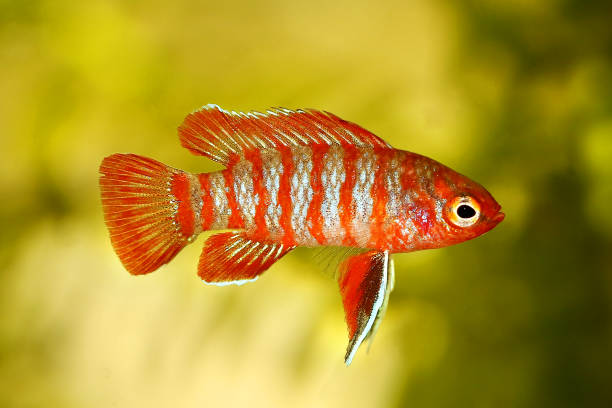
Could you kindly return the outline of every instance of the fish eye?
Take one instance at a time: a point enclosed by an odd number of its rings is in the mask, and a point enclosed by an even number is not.
[[[472,206],[465,204],[463,204],[458,207],[457,208],[457,215],[461,218],[465,219],[469,219],[473,217],[476,213],[476,212]]]
[[[449,219],[452,224],[461,227],[468,227],[473,225],[478,221],[480,214],[480,206],[476,200],[468,196],[461,196],[454,199],[449,206]]]

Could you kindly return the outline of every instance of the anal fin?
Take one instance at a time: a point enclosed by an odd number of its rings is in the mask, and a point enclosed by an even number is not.
[[[364,340],[373,332],[380,322],[388,299],[388,293],[393,288],[389,281],[389,260],[390,256],[388,252],[370,251],[361,254],[352,256],[340,263],[338,281],[349,332],[349,342],[345,357],[346,366],[350,364],[357,350]]]
[[[199,261],[198,274],[205,283],[221,286],[232,284],[239,285],[256,280],[260,274],[267,270],[274,263],[295,247],[279,244],[263,243],[251,240],[242,233],[228,232],[214,235],[208,238],[205,244]]]

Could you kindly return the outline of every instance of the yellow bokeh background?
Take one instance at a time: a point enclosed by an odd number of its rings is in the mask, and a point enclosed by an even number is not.
[[[612,89],[612,9],[606,2],[569,0],[447,2],[443,0],[303,2],[279,1],[134,1],[0,0],[0,198],[0,311],[0,405],[22,407],[169,407],[371,407],[610,406],[612,402]],[[396,146],[432,157],[484,184],[502,205],[507,219],[487,235],[455,247],[395,256],[396,284],[386,317],[368,353],[363,346],[348,369],[342,364],[347,334],[336,284],[319,271],[308,249],[295,250],[254,283],[238,287],[205,287],[195,273],[204,235],[158,272],[142,277],[129,276],[113,253],[102,218],[98,187],[98,167],[103,157],[116,152],[139,153],[192,172],[218,170],[219,166],[180,147],[175,130],[186,114],[209,102],[231,110],[264,110],[271,106],[321,108],[360,124]]]

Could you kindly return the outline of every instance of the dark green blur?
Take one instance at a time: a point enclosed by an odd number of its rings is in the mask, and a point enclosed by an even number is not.
[[[607,407],[612,405],[612,8],[609,2],[548,0],[478,1],[300,2],[102,1],[0,1],[0,198],[0,406],[93,407],[121,406],[466,407]],[[294,251],[252,285],[221,288],[204,286],[194,272],[204,236],[163,269],[145,277],[131,277],[121,266],[111,248],[102,219],[97,182],[99,161],[116,151],[138,153],[196,173],[220,168],[217,164],[191,154],[179,145],[175,130],[186,114],[209,102],[231,110],[264,110],[271,106],[320,108],[360,124],[399,148],[425,154],[482,183],[502,206],[507,218],[498,227],[478,239],[449,248],[395,256],[396,284],[386,317],[368,354],[361,349],[348,369],[341,364],[347,337],[336,283],[319,273],[309,250]]]

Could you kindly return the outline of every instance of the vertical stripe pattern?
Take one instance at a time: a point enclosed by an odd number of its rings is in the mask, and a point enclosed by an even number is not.
[[[323,217],[321,211],[321,206],[324,193],[321,178],[325,164],[323,160],[324,156],[331,147],[328,145],[320,145],[313,148],[313,162],[312,171],[310,175],[310,184],[313,192],[313,196],[310,204],[307,210],[307,216],[306,221],[310,232],[318,245],[326,245],[326,240],[323,234]]]
[[[322,231],[328,245],[342,245],[345,234],[344,229],[342,228],[339,211],[340,197],[340,189],[345,180],[345,172],[343,160],[343,148],[338,145],[333,145],[324,156],[322,160],[324,165],[321,174],[321,185],[323,192],[323,199],[321,203],[321,213],[323,220],[323,226]]]
[[[256,227],[255,221],[256,207],[258,205],[260,197],[254,190],[253,169],[253,164],[247,160],[241,160],[234,165],[231,170],[233,178],[234,193],[236,202],[243,221],[244,227],[247,233],[253,233]]]
[[[385,175],[385,187],[388,197],[386,205],[386,211],[390,219],[396,218],[399,214],[402,199],[401,195],[402,191],[400,179],[402,172],[401,162],[398,154],[395,151],[388,165],[388,170]]]
[[[209,177],[210,189],[210,197],[212,198],[213,212],[213,220],[210,226],[211,230],[225,229],[228,227],[228,223],[230,212],[227,198],[225,180],[222,173],[211,173]]]
[[[374,201],[371,193],[376,170],[376,157],[373,149],[364,149],[357,161],[355,167],[356,176],[355,185],[353,189],[353,203],[355,210],[353,221],[353,234],[358,246],[362,247],[366,247],[370,240],[370,220]]]
[[[290,193],[291,199],[293,205],[291,217],[291,223],[295,236],[295,241],[303,245],[315,245],[316,241],[309,231],[308,226],[306,221],[309,207],[314,194],[310,178],[313,167],[312,154],[312,149],[307,146],[301,146],[291,149],[293,161],[294,171],[291,180],[291,189]]]
[[[440,201],[430,208],[424,208],[419,197],[427,191],[414,167],[413,159],[404,152],[385,149],[361,148],[333,145],[329,146],[294,146],[278,149],[265,149],[243,156],[223,171],[200,176],[198,189],[201,193],[201,200],[192,200],[202,229],[242,229],[257,242],[281,242],[287,245],[315,246],[326,245],[368,248],[410,248],[417,244],[431,219],[440,223],[444,203]]]
[[[281,160],[281,155],[279,151],[274,149],[267,149],[261,152],[262,168],[262,175],[264,188],[267,191],[268,201],[264,216],[269,235],[273,239],[277,239],[283,236],[283,229],[281,226],[281,219],[282,209],[279,200],[280,180],[284,170]]]
[[[354,214],[353,198],[352,195],[356,180],[355,169],[355,163],[358,156],[360,154],[358,150],[354,149],[345,149],[343,153],[343,166],[345,174],[345,179],[340,188],[340,199],[339,208],[341,224],[344,231],[344,240],[342,244],[344,246],[349,246],[353,247],[357,245],[353,233],[353,224],[352,222]]]

